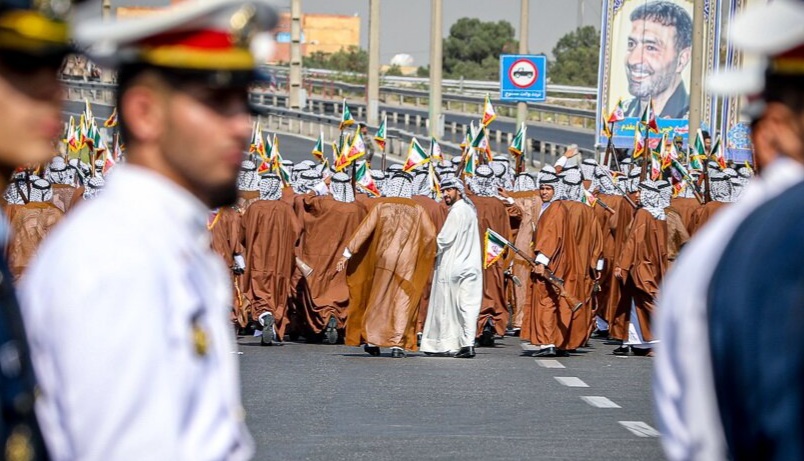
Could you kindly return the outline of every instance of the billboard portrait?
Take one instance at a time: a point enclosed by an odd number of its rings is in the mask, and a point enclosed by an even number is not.
[[[686,141],[690,103],[689,91],[691,78],[692,37],[694,6],[692,0],[607,0],[602,27],[598,106],[608,115],[621,101],[626,119],[614,126],[614,143],[616,147],[627,148],[633,145],[634,130],[647,105],[652,101],[660,129],[670,136],[681,135]],[[712,16],[709,37],[714,37],[715,15],[707,11],[707,16]],[[598,145],[604,145],[608,139],[598,134]],[[714,58],[716,51],[706,54]]]

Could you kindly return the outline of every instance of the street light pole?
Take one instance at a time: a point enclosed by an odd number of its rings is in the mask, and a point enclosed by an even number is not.
[[[429,125],[431,137],[432,136],[440,139],[443,134],[443,127],[441,123],[442,91],[441,87],[442,83],[442,58],[443,50],[442,15],[443,7],[442,0],[431,0],[431,38],[430,71]]]
[[[367,121],[368,125],[375,126],[379,125],[379,82],[380,60],[380,0],[369,0],[370,15],[369,24],[369,53],[367,89]]]
[[[301,0],[292,0],[291,5],[291,44],[289,81],[290,89],[289,97],[290,109],[301,109],[302,66],[301,45]]]
[[[520,54],[528,54],[529,27],[529,4],[530,0],[520,0],[520,23],[519,46],[518,50]],[[528,116],[528,107],[526,102],[519,102],[517,105],[517,129],[523,122],[527,122]]]

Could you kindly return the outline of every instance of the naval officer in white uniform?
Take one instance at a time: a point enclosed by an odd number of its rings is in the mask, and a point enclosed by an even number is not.
[[[21,290],[35,370],[40,378],[41,397],[36,404],[53,460],[113,461],[118,460],[242,460],[253,456],[253,442],[245,425],[240,396],[236,347],[229,321],[231,296],[225,265],[211,250],[206,224],[208,209],[233,204],[237,195],[236,178],[251,129],[247,92],[259,59],[250,48],[276,20],[274,10],[262,1],[212,0],[186,3],[166,13],[143,19],[80,26],[76,37],[80,45],[97,45],[96,61],[114,65],[118,73],[118,108],[122,133],[128,147],[127,162],[111,173],[104,193],[69,216],[44,245]]]

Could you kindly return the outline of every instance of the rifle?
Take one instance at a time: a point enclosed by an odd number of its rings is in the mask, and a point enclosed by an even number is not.
[[[596,202],[596,203],[600,204],[603,209],[613,215],[614,213],[615,215],[615,210],[614,210],[603,201],[599,198],[598,198]]]
[[[626,201],[631,205],[633,209],[638,209],[638,207],[636,203],[630,198],[627,192],[615,184],[615,188],[616,187],[623,192],[623,196]],[[612,182],[613,183],[615,183],[614,179],[609,171],[605,169],[602,169],[604,172]],[[605,205],[604,203],[604,208],[609,208]],[[616,156],[615,154],[615,158],[616,160]],[[600,201],[599,198],[598,201]]]
[[[555,275],[556,274],[546,266],[539,263],[532,259],[525,253],[510,242],[492,230],[488,229],[491,232],[508,247],[534,267],[542,265],[544,269],[543,277],[557,290],[560,297],[565,299],[569,304],[573,313],[577,312],[582,307],[583,303],[579,301],[566,292],[564,285],[564,280]]]

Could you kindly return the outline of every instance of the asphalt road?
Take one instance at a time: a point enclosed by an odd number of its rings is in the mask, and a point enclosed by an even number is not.
[[[651,358],[642,357],[617,357],[610,354],[616,346],[597,340],[571,357],[541,361],[526,355],[517,338],[506,338],[494,348],[479,348],[476,359],[435,358],[412,352],[406,359],[392,359],[386,349],[381,357],[370,357],[359,348],[287,342],[283,347],[260,347],[258,338],[240,337],[239,342],[243,399],[247,414],[247,422],[257,445],[256,460],[372,460],[437,459],[452,460],[527,459],[576,460],[585,459],[656,460],[663,457],[652,419],[650,386]],[[599,408],[591,403],[603,403],[613,408]]]

